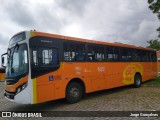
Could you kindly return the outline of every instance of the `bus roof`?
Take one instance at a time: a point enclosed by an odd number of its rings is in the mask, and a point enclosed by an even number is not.
[[[137,46],[126,44],[116,42],[114,43],[100,41],[92,40],[81,38],[67,36],[55,34],[46,33],[42,32],[35,31],[31,31],[32,37],[35,36],[41,36],[55,38],[67,40],[76,41],[82,42],[93,43],[104,45],[113,46],[121,47],[130,48],[134,48],[138,49],[147,50],[156,51],[154,49],[141,47],[142,46]]]

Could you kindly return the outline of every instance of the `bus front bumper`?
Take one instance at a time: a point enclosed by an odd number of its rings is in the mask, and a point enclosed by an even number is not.
[[[17,103],[24,104],[32,104],[31,100],[31,96],[27,90],[28,89],[24,89],[24,90],[17,94],[16,93],[12,93],[5,91],[4,94],[5,98],[9,100],[10,101]]]

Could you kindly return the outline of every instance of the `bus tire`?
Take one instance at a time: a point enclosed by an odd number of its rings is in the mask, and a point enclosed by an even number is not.
[[[142,78],[140,74],[135,74],[134,79],[134,86],[135,88],[139,88],[141,86],[142,82]]]
[[[66,98],[67,102],[73,104],[71,103],[76,103],[77,102],[81,99],[83,95],[83,91],[82,87],[79,83],[75,82],[73,82],[69,83],[69,85],[67,86],[66,93]]]

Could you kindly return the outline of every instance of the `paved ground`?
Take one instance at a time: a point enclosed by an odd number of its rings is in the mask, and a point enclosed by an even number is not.
[[[134,88],[130,86],[123,87],[109,90],[102,91],[94,93],[89,94],[83,98],[80,102],[73,104],[69,104],[64,101],[66,100],[61,100],[53,101],[35,105],[24,105],[13,103],[5,99],[3,95],[3,82],[0,82],[0,111],[148,111],[153,110],[160,111],[160,87],[148,87]],[[127,118],[100,118],[103,119],[129,119]],[[100,119],[98,118],[82,118],[84,119]],[[151,119],[160,119],[160,117],[158,118],[148,118]],[[68,119],[75,119],[75,118],[67,118]],[[138,119],[136,118],[128,118],[131,119]],[[60,118],[61,119],[67,119],[65,118]],[[145,119],[146,120],[146,118],[142,118],[140,119]],[[82,119],[80,118],[76,118],[77,119]],[[60,119],[58,118],[56,118],[56,119]]]

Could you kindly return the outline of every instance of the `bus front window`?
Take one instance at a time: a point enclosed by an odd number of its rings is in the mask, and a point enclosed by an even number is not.
[[[6,75],[9,77],[22,75],[27,73],[28,71],[28,64],[27,49],[27,45],[25,44],[21,44],[23,45],[17,45],[9,50],[10,52],[8,54],[8,62],[6,70]]]

